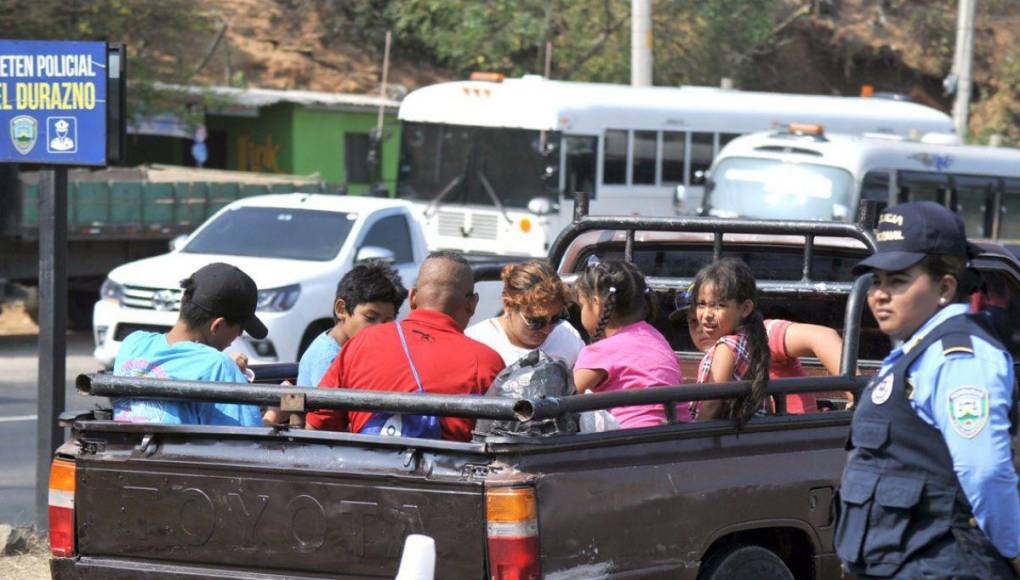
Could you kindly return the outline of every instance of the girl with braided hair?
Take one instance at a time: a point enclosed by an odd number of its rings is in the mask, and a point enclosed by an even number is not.
[[[674,352],[663,335],[649,323],[657,314],[654,298],[641,273],[629,262],[613,261],[591,263],[579,277],[576,285],[583,326],[594,341],[580,352],[574,367],[574,379],[579,394],[588,391],[603,392],[682,384],[681,370]],[[666,419],[663,405],[641,405],[609,409],[621,428],[649,427],[664,424]],[[686,402],[678,405],[678,416],[684,421],[689,415]]]
[[[764,408],[771,359],[768,337],[763,317],[756,305],[757,296],[755,279],[749,267],[741,259],[725,258],[701,268],[695,278],[689,294],[695,298],[695,314],[699,330],[705,341],[711,343],[699,366],[698,383],[751,380],[752,390],[749,395],[733,400],[713,400],[691,404],[691,419],[702,420],[716,418],[735,418],[741,425]]]

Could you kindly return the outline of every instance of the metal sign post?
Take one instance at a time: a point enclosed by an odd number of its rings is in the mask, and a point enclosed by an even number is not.
[[[67,168],[60,167],[42,172],[40,181],[39,202],[39,324],[38,347],[39,352],[37,410],[36,525],[39,530],[48,528],[48,487],[50,463],[54,450],[63,442],[64,434],[56,419],[65,408],[65,391],[67,307],[68,298],[66,269],[67,243]]]
[[[68,189],[67,166],[103,166],[124,157],[126,76],[124,72],[125,46],[103,42],[0,40],[0,163],[41,165],[39,204],[39,308],[36,491],[36,526],[41,530],[48,528],[48,487],[50,462],[54,451],[63,442],[64,433],[57,420],[65,405],[66,374]]]

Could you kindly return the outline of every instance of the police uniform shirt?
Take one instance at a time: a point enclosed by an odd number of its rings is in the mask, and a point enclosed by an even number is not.
[[[907,379],[911,405],[919,417],[942,433],[953,461],[954,470],[980,528],[1004,557],[1012,558],[1020,554],[1020,495],[1018,491],[1018,477],[1012,460],[1009,411],[1012,400],[1014,374],[1010,356],[978,337],[971,337],[972,348],[929,348],[910,367]],[[880,376],[939,324],[954,316],[965,314],[969,310],[965,304],[952,304],[944,308],[929,320],[910,338],[893,350],[883,361]]]

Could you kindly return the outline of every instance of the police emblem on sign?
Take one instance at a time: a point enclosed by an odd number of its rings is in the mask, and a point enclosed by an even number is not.
[[[989,418],[989,395],[986,389],[974,386],[962,386],[952,391],[948,398],[948,412],[953,429],[961,436],[969,439],[975,437],[987,425]]]
[[[893,378],[892,374],[889,374],[880,382],[875,386],[871,394],[872,402],[877,405],[880,405],[884,403],[890,398],[893,385]]]
[[[24,115],[20,115],[11,119],[10,126],[10,134],[14,148],[22,155],[28,154],[34,147],[38,137],[38,128],[36,119],[32,117]]]

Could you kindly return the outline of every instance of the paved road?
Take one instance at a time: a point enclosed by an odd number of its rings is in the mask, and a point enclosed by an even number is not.
[[[36,443],[37,361],[36,335],[0,336],[0,523],[31,523],[34,519],[34,495]],[[90,334],[69,334],[67,348],[67,409],[89,409],[96,403],[95,399],[78,395],[73,386],[73,380],[79,373],[96,371],[97,366],[91,355],[93,344]]]

